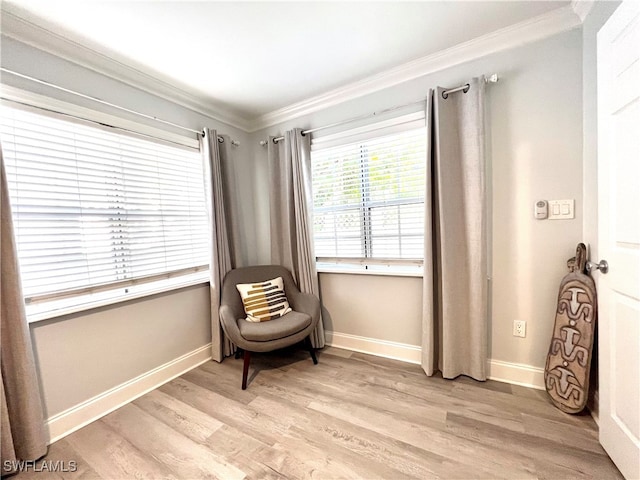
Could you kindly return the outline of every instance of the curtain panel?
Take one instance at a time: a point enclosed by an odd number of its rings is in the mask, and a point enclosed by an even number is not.
[[[36,370],[29,329],[25,313],[11,211],[7,186],[6,174],[0,145],[0,205],[1,213],[0,260],[0,292],[1,298],[0,321],[0,373],[2,381],[0,387],[0,456],[1,474],[5,475],[15,470],[15,461],[34,461],[47,453],[47,434],[45,429],[43,408]]]
[[[232,355],[235,351],[235,346],[227,337],[222,328],[219,313],[222,284],[225,275],[234,268],[234,256],[230,239],[231,230],[229,222],[230,217],[226,200],[230,196],[224,190],[228,188],[223,171],[228,162],[228,146],[231,140],[223,135],[224,142],[220,144],[216,130],[210,129],[205,129],[205,133],[200,142],[204,160],[207,202],[210,224],[210,290],[212,345],[212,359],[220,363],[226,356]]]
[[[425,244],[423,294],[422,367],[429,376],[440,370],[445,378],[453,378],[464,374],[478,380],[486,380],[488,331],[486,209],[484,115],[484,78],[473,78],[467,92],[456,92],[443,97],[444,87],[429,91],[426,108],[427,130],[427,171],[430,178],[426,188]]]
[[[285,132],[284,141],[275,144],[272,136],[268,140],[268,158],[270,173],[270,203],[271,259],[272,263],[284,266],[292,272],[294,279],[302,292],[314,294],[320,299],[320,294],[313,242],[313,221],[312,210],[310,136],[303,135],[301,128]],[[313,348],[321,348],[325,346],[324,329],[321,318],[311,337]]]

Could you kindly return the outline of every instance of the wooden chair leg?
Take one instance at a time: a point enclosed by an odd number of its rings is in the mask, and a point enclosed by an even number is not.
[[[243,371],[242,386],[242,390],[246,390],[247,384],[247,379],[250,360],[251,353],[249,351],[245,350],[244,351],[244,358]]]
[[[318,363],[314,347],[313,349],[312,343],[310,337],[305,338],[305,343],[313,361],[314,365],[317,365]]]

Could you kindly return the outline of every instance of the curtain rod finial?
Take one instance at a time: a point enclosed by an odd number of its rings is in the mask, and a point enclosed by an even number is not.
[[[498,74],[495,73],[491,75],[487,77],[486,76],[485,82],[488,83],[496,83],[499,81],[499,77]]]

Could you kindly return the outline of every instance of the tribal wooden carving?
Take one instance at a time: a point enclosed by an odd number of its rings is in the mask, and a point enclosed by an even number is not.
[[[545,387],[555,405],[561,410],[568,413],[577,413],[583,410],[586,405],[588,394],[590,369],[596,317],[596,294],[595,285],[591,277],[583,273],[586,261],[586,247],[581,243],[577,248],[573,271],[564,277],[560,285],[554,329],[545,369]]]

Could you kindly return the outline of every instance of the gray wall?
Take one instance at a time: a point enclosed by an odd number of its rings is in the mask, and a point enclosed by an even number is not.
[[[543,368],[553,324],[558,284],[566,271],[566,260],[574,254],[576,244],[582,237],[582,33],[577,29],[535,43],[492,55],[393,87],[256,133],[252,142],[279,134],[292,127],[313,128],[374,111],[424,98],[428,88],[435,85],[456,86],[477,75],[499,73],[501,81],[488,87],[488,120],[490,135],[493,192],[491,196],[493,249],[492,254],[493,281],[491,331],[491,358]],[[420,279],[393,277],[369,278],[323,273],[320,278],[323,301],[331,316],[330,329],[337,332],[416,345],[420,344]],[[533,205],[536,200],[573,198],[576,202],[575,220],[539,221],[533,219]],[[268,191],[256,191],[257,230],[261,237],[268,238]],[[527,320],[527,338],[512,337],[513,319]],[[266,172],[266,151],[257,149],[256,168],[262,178]],[[386,308],[370,309],[371,304],[378,302],[399,306],[395,313]],[[261,253],[261,261],[268,261],[268,247],[266,243]]]
[[[31,324],[31,332],[45,403],[46,417],[50,417],[207,344],[211,341],[209,290],[208,285],[199,285],[63,317]]]

